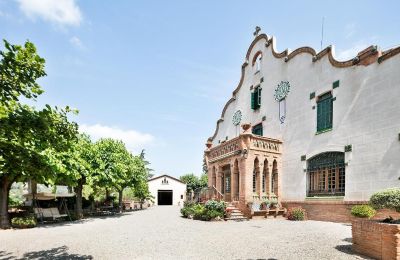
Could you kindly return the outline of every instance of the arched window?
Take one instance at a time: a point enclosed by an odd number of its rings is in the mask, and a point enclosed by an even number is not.
[[[308,196],[344,196],[345,190],[345,171],[344,152],[325,152],[327,153],[322,153],[309,159],[307,163],[308,186],[307,193]]]
[[[253,58],[252,65],[255,69],[255,73],[258,73],[261,69],[262,52],[260,51],[258,51],[254,56]]]
[[[277,162],[275,159],[273,162],[272,172],[271,185],[271,190],[276,196],[280,195],[278,193],[278,173]]]
[[[257,188],[257,183],[259,180],[258,181],[259,171],[260,171],[259,168],[259,161],[257,157],[254,161],[253,180],[253,192],[259,192],[259,185]]]

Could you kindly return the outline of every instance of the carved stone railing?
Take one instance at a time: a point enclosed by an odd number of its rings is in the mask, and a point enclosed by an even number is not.
[[[210,149],[211,150],[206,151],[208,155],[208,161],[211,163],[224,159],[233,155],[241,154],[242,149],[253,150],[272,153],[278,154],[282,154],[282,142],[278,140],[251,134],[241,134],[241,135],[228,141],[222,143],[217,146]]]
[[[233,155],[238,154],[241,152],[241,143],[240,136],[225,142],[219,145],[214,148],[210,149],[209,156],[209,162],[212,162],[220,160]]]
[[[281,154],[282,152],[282,142],[278,140],[265,137],[258,136],[252,135],[250,142],[250,149],[253,150],[263,151],[273,153]]]

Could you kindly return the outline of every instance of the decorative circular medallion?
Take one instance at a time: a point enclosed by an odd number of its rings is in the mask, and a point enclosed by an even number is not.
[[[242,115],[241,111],[239,110],[238,110],[234,113],[232,121],[235,126],[239,125],[241,121]]]
[[[290,85],[288,81],[281,81],[278,85],[276,89],[275,88],[275,92],[274,96],[276,101],[280,101],[286,98],[288,94],[290,91]]]

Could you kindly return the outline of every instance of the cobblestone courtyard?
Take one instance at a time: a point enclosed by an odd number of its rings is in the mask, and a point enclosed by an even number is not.
[[[168,206],[151,208],[146,210],[128,213],[119,216],[87,219],[79,223],[72,223],[54,224],[26,230],[10,230],[0,231],[0,259],[154,259],[364,259],[351,253],[351,225],[315,221],[295,222],[283,220],[254,220],[242,222],[207,222],[197,221],[181,218],[178,207]]]

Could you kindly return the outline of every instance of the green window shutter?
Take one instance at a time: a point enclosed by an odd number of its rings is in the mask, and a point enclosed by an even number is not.
[[[254,104],[255,109],[258,109],[259,107],[258,101],[259,97],[259,92],[257,87],[254,92],[254,102],[255,106]]]
[[[251,94],[251,109],[255,110],[256,109],[255,106],[255,94],[253,91]]]
[[[256,125],[252,128],[252,132],[254,135],[263,136],[263,127],[262,123],[257,125]]]
[[[258,109],[261,105],[261,93],[262,89],[260,88],[256,89],[258,90],[258,97],[257,99]]]
[[[325,130],[330,129],[332,128],[333,108],[333,99],[331,93],[327,93],[320,97],[317,103],[317,132]]]

